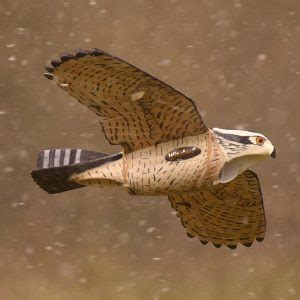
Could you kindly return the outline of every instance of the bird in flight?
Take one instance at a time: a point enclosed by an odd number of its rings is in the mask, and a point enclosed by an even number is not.
[[[31,172],[33,179],[42,189],[51,194],[58,193],[91,185],[102,187],[122,187],[132,195],[166,195],[190,238],[198,238],[203,245],[210,242],[217,248],[223,245],[233,249],[240,243],[248,247],[256,240],[260,242],[264,240],[266,225],[262,194],[258,176],[248,168],[270,156],[275,158],[276,154],[274,146],[264,135],[255,132],[214,128],[210,129],[205,125],[193,101],[172,87],[132,65],[99,49],[95,48],[90,50],[77,49],[75,55],[62,53],[59,60],[51,60],[51,66],[47,66],[45,76],[98,115],[103,132],[110,144],[122,146],[123,151],[112,155],[81,149],[50,149],[42,151],[38,154],[37,169]]]

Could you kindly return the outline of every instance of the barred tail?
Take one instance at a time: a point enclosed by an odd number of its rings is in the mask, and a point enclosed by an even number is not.
[[[93,151],[78,149],[70,149],[53,149],[45,150],[41,151],[38,155],[37,161],[37,165],[38,169],[44,169],[48,168],[59,167],[69,165],[76,164],[93,160],[107,156],[107,154],[97,152]]]
[[[78,149],[51,149],[42,151],[38,154],[37,163],[37,170],[32,171],[31,174],[33,179],[42,189],[51,194],[58,193],[83,187],[82,185],[68,180],[72,174],[82,172],[109,162],[122,158],[122,153],[111,155],[106,154],[93,151]]]

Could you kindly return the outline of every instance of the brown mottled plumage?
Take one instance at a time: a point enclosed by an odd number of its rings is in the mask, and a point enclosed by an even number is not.
[[[127,189],[129,193],[140,195],[167,195],[172,205],[181,219],[189,237],[198,237],[204,245],[210,241],[218,248],[223,244],[233,249],[240,243],[249,247],[255,239],[262,242],[265,234],[265,220],[262,195],[258,178],[255,173],[246,169],[268,154],[275,157],[275,149],[263,135],[239,131],[210,130],[204,124],[192,100],[168,85],[126,62],[97,49],[89,50],[78,49],[75,55],[63,53],[60,60],[53,60],[45,75],[48,79],[54,79],[58,85],[84,105],[99,115],[102,128],[107,140],[112,144],[121,145],[124,149],[123,153],[111,156],[86,150],[66,149],[45,150],[39,154],[38,169],[32,172],[33,178],[42,188],[50,193],[54,193],[89,185],[106,186],[121,186]],[[265,142],[267,147],[257,148]]]

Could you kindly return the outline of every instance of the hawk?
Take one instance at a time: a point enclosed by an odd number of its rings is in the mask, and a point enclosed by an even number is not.
[[[58,193],[91,185],[102,187],[107,186],[125,188],[131,195],[167,195],[171,203],[186,230],[187,235],[192,238],[196,237],[204,244],[210,242],[216,247],[223,245],[233,249],[240,243],[248,247],[256,240],[260,242],[264,240],[266,225],[262,194],[258,177],[249,168],[269,156],[275,158],[276,154],[274,146],[264,135],[255,132],[214,128],[210,129],[205,125],[193,101],[172,87],[132,65],[99,49],[95,48],[90,51],[77,48],[75,55],[62,53],[59,60],[51,60],[51,66],[47,66],[45,76],[99,116],[101,126],[107,140],[114,145],[120,145],[124,151],[112,155],[81,149],[50,149],[39,152],[37,163],[37,170],[32,171],[32,177],[39,186],[50,194]]]

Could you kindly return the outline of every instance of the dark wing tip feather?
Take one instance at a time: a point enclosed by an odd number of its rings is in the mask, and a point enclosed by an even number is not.
[[[51,60],[51,65],[55,68],[60,66],[62,62],[59,60]]]
[[[251,242],[247,243],[242,243],[242,245],[244,245],[246,247],[251,247],[253,243]]]
[[[186,235],[190,238],[194,238],[196,237],[192,234],[188,232],[186,232]]]
[[[208,241],[200,240],[200,242],[204,245],[205,245],[209,242]]]
[[[98,48],[93,48],[92,51],[92,55],[94,56],[98,56],[108,54],[106,52]]]
[[[53,74],[49,73],[44,73],[44,75],[47,79],[52,80],[53,80],[54,76],[53,78]]]
[[[68,53],[61,53],[60,58],[60,60],[55,59],[50,61],[52,66],[46,66],[45,68],[48,73],[52,73],[54,70],[54,69],[58,67],[63,63],[73,59],[79,59],[84,57],[88,55],[91,56],[96,56],[105,55],[103,54],[109,55],[104,51],[97,48],[93,48],[92,50],[87,50],[79,48],[78,47],[75,51],[75,55]]]
[[[75,51],[76,54],[75,54],[77,58],[81,58],[86,56],[88,55],[92,55],[92,51],[87,50],[79,48],[78,47]]]
[[[45,70],[50,73],[52,73],[54,71],[54,67],[50,66],[45,66]]]
[[[233,244],[231,245],[225,245],[229,248],[232,249],[236,249],[237,248],[237,244]]]
[[[66,53],[61,53],[60,57],[61,61],[62,62],[66,62],[72,59],[76,59],[76,56],[72,55],[74,54]]]

